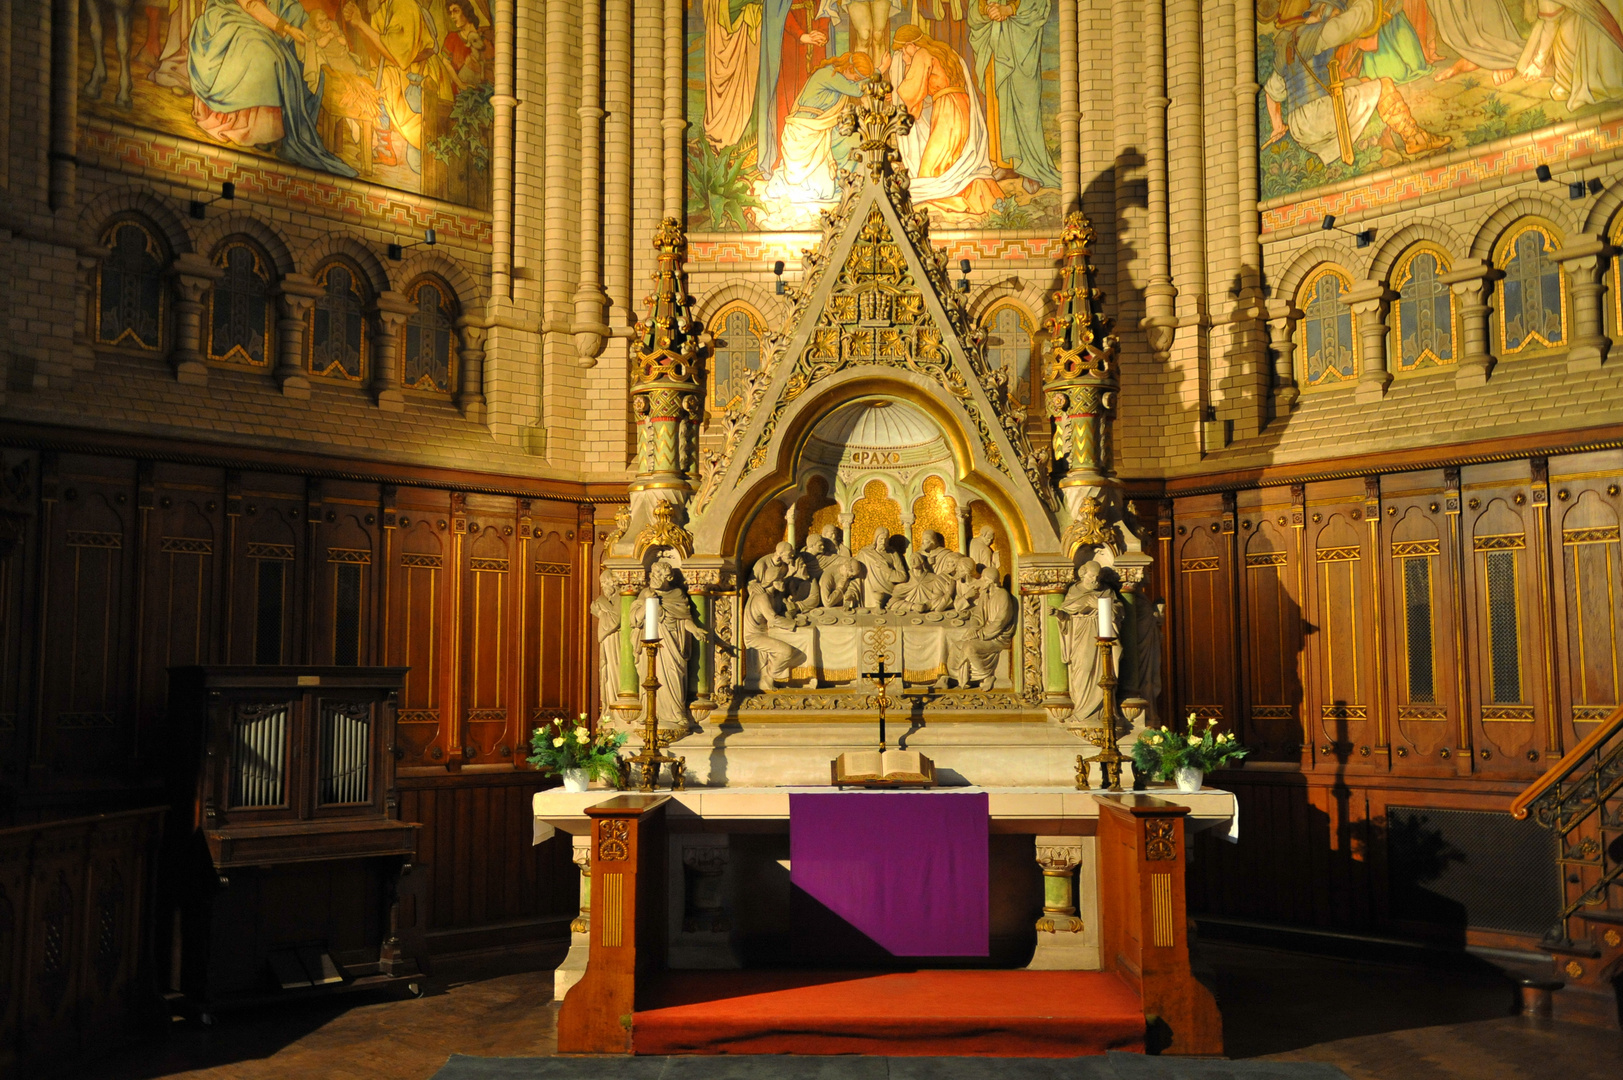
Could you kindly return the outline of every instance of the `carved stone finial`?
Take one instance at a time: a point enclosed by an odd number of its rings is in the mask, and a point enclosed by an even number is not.
[[[670,503],[658,500],[652,508],[652,520],[639,532],[634,545],[634,553],[639,559],[649,546],[669,547],[678,551],[685,557],[692,554],[692,537],[683,527],[672,520]]]
[[[701,411],[700,371],[701,327],[691,313],[682,269],[686,240],[678,220],[667,217],[657,227],[652,243],[657,253],[654,294],[647,299],[649,314],[637,324],[631,383],[632,409],[638,425],[638,480],[658,480],[666,488],[674,484],[684,487],[697,470],[697,432]]]
[[[892,85],[884,75],[876,73],[863,82],[863,93],[859,104],[843,113],[836,126],[841,135],[861,135],[858,151],[873,180],[904,173],[897,141],[911,131],[914,121],[903,103],[894,99]]]
[[[1118,386],[1118,338],[1110,332],[1110,322],[1099,308],[1104,293],[1093,284],[1095,268],[1088,260],[1095,232],[1083,214],[1074,211],[1067,218],[1061,237],[1065,252],[1060,274],[1060,288],[1053,293],[1057,312],[1044,323],[1050,334],[1045,375],[1045,387],[1050,416],[1055,420],[1054,456],[1065,461],[1069,471],[1061,487],[1097,486],[1113,473],[1108,460],[1108,432]]]
[[[1101,516],[1102,499],[1086,494],[1081,497],[1078,507],[1063,536],[1062,545],[1067,555],[1073,555],[1081,547],[1097,548],[1102,547],[1116,548],[1114,533]]]

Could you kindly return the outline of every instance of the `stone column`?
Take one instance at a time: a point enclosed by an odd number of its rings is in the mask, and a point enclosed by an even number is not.
[[[1606,288],[1605,279],[1614,253],[1603,236],[1594,234],[1577,234],[1554,257],[1569,277],[1573,306],[1571,323],[1572,333],[1568,355],[1568,370],[1574,372],[1599,369],[1605,361],[1611,342],[1606,333],[1603,299]]]
[[[74,370],[90,371],[94,366],[95,325],[90,313],[99,300],[96,294],[97,273],[102,260],[106,255],[105,249],[82,250],[77,257],[78,277],[75,283],[76,300],[75,319],[75,334],[72,366]]]
[[[177,382],[193,385],[204,385],[207,381],[207,369],[203,350],[202,327],[203,298],[212,284],[222,276],[223,271],[204,256],[194,253],[184,253],[175,260],[171,270],[175,287],[175,342],[170,356]]]
[[[969,551],[972,538],[971,533],[971,515],[968,505],[960,498],[958,512],[959,533],[958,540],[958,549],[960,553],[967,555]]]
[[[601,178],[602,72],[602,5],[599,1],[582,4],[581,47],[579,51],[579,83],[581,98],[578,108],[580,181],[579,214],[573,229],[579,240],[578,280],[573,300],[574,318],[572,328],[578,364],[583,367],[594,367],[606,344],[609,332],[605,320],[609,299],[601,286],[601,240],[602,218]]]
[[[1457,365],[1456,380],[1458,387],[1484,386],[1497,360],[1490,351],[1489,319],[1492,311],[1490,300],[1493,281],[1501,275],[1482,259],[1461,259],[1451,271],[1441,276],[1440,281],[1450,286],[1458,300],[1462,341],[1456,344]]]
[[[491,285],[494,303],[512,299],[512,279],[514,144],[514,111],[519,103],[514,90],[513,42],[515,25],[514,0],[493,0],[492,15],[495,52],[492,104],[493,118],[490,166],[492,187],[492,256]]]
[[[1345,294],[1343,301],[1353,312],[1356,333],[1360,344],[1360,370],[1355,400],[1361,404],[1377,402],[1383,398],[1392,380],[1387,355],[1388,336],[1386,319],[1393,294],[1380,281],[1367,280],[1356,284]]]
[[[681,901],[669,904],[669,965],[674,969],[728,969],[742,966],[731,945],[732,923],[726,907],[730,864],[729,835],[708,833],[703,834],[674,834],[670,837],[668,895]]]
[[[272,374],[286,397],[307,400],[310,396],[310,383],[306,374],[304,356],[306,315],[322,292],[309,276],[299,273],[284,275],[276,290],[278,303],[277,336],[277,362]]]
[[[400,412],[404,410],[404,396],[401,388],[398,355],[398,338],[406,320],[414,309],[402,294],[391,290],[379,294],[372,311],[374,322],[371,386],[377,406],[383,411]]]
[[[571,837],[573,848],[573,861],[580,871],[579,898],[579,913],[570,925],[571,937],[568,953],[554,973],[554,1000],[562,1001],[569,991],[585,974],[589,955],[591,891],[590,855],[592,839],[590,833]]]
[[[1146,34],[1143,61],[1146,66],[1145,139],[1149,281],[1144,291],[1145,327],[1150,348],[1156,359],[1164,363],[1169,358],[1176,332],[1175,304],[1177,292],[1172,283],[1170,268],[1167,169],[1167,113],[1168,107],[1165,44],[1165,0],[1147,0],[1143,12]]]
[[[1044,878],[1044,903],[1042,915],[1036,922],[1037,944],[1028,968],[1034,970],[1093,970],[1099,967],[1096,897],[1080,895],[1077,885],[1078,871],[1092,863],[1093,839],[1075,836],[1036,836],[1035,840],[1037,861]],[[1092,874],[1083,872],[1084,885],[1091,884]]]
[[[1268,301],[1267,312],[1271,348],[1274,354],[1274,382],[1273,399],[1275,415],[1287,414],[1295,405],[1300,394],[1295,377],[1293,356],[1295,348],[1294,333],[1295,324],[1301,314],[1287,298]]]
[[[466,418],[479,423],[484,422],[486,401],[483,389],[483,376],[484,347],[488,329],[463,316],[456,321],[459,347],[459,365],[454,402]]]

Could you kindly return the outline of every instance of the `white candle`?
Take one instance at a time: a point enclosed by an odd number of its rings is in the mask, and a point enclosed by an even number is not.
[[[658,623],[657,625],[659,601],[656,597],[650,596],[645,599],[644,640],[652,641],[658,638]]]
[[[1114,638],[1116,634],[1114,619],[1114,602],[1111,596],[1101,596],[1098,601],[1098,636],[1104,638]]]

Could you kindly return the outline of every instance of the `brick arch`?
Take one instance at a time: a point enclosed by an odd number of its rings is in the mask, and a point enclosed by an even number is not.
[[[753,282],[739,281],[725,284],[706,293],[695,306],[695,315],[702,326],[709,327],[712,319],[726,307],[737,301],[753,308],[765,329],[785,329],[790,313],[788,297],[781,297]]]
[[[989,285],[973,293],[967,306],[971,320],[975,325],[980,325],[988,314],[996,307],[1006,302],[1020,307],[1032,320],[1034,337],[1043,331],[1043,315],[1049,304],[1049,291],[1033,278],[1017,278],[1018,285],[1006,280]]]
[[[93,248],[99,246],[101,235],[112,218],[121,214],[135,214],[148,221],[162,240],[168,245],[171,255],[176,256],[196,250],[191,233],[182,217],[176,213],[172,204],[147,190],[131,187],[122,187],[107,191],[86,203],[80,212],[77,227],[85,244]]]
[[[486,290],[460,263],[431,249],[420,247],[412,251],[399,265],[392,277],[402,289],[421,276],[428,274],[441,278],[452,291],[452,298],[463,316],[476,320],[483,316],[487,298]]]
[[[1543,218],[1560,234],[1558,240],[1563,244],[1566,237],[1578,232],[1578,225],[1567,206],[1541,194],[1519,195],[1503,205],[1482,222],[1472,239],[1469,255],[1489,263],[1501,239],[1525,217]]]
[[[1623,186],[1613,184],[1604,189],[1590,207],[1582,226],[1582,231],[1589,234],[1605,234],[1618,224],[1619,211],[1623,209]]]
[[[1369,263],[1366,276],[1390,285],[1390,274],[1412,247],[1423,242],[1429,242],[1441,248],[1451,261],[1458,261],[1467,249],[1462,239],[1445,226],[1429,221],[1410,223],[1397,230],[1380,245]]]
[[[1358,261],[1350,246],[1339,242],[1320,240],[1298,253],[1281,276],[1277,280],[1272,289],[1272,296],[1290,300],[1293,304],[1302,285],[1314,270],[1323,264],[1330,263],[1338,267],[1353,281],[1357,278],[1349,268]]]
[[[354,236],[342,233],[326,233],[304,248],[298,262],[298,271],[312,276],[325,263],[335,257],[342,257],[355,264],[363,273],[373,295],[396,288],[388,269],[369,246]]]
[[[227,240],[242,237],[253,241],[268,257],[274,269],[273,282],[296,270],[296,264],[285,238],[281,232],[258,217],[245,213],[232,212],[211,218],[201,226],[195,236],[196,250],[212,259]]]

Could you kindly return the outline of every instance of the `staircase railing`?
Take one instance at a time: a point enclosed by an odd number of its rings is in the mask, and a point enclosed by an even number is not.
[[[1623,884],[1623,861],[1611,858],[1607,834],[1623,833],[1623,807],[1609,815],[1607,805],[1623,788],[1623,726],[1623,706],[1619,707],[1512,802],[1510,812],[1518,821],[1529,817],[1556,835],[1558,868],[1565,904],[1559,916],[1562,937],[1571,941],[1569,920],[1586,908],[1606,907],[1611,887]],[[1574,843],[1574,834],[1598,814],[1596,825]]]

